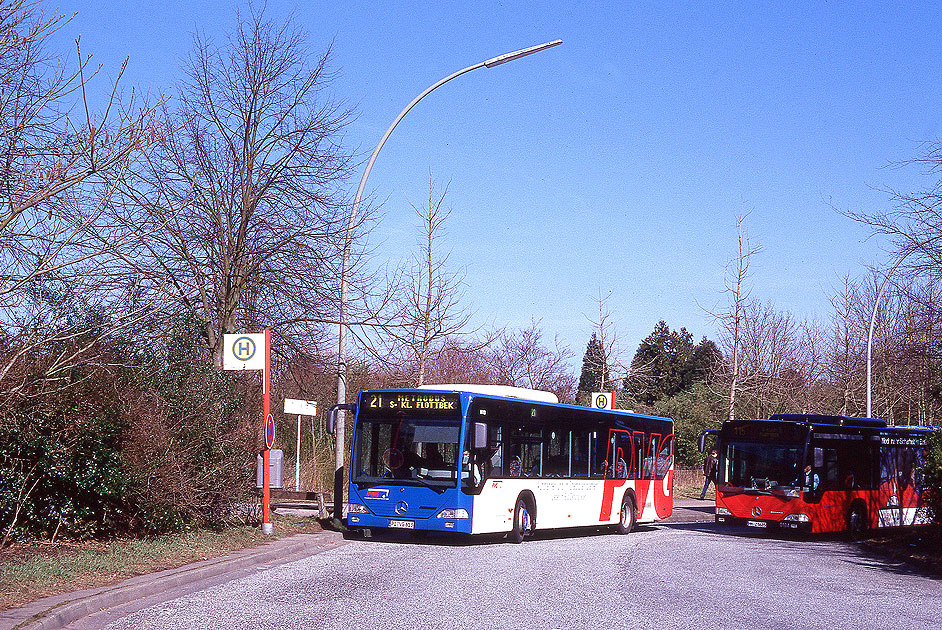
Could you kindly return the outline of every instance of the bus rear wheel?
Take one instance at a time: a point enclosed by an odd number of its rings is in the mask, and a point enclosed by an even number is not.
[[[509,536],[510,541],[514,543],[521,543],[528,534],[532,532],[532,518],[528,503],[523,497],[518,497],[515,507],[513,522],[513,526]]]
[[[627,534],[631,532],[636,522],[636,509],[634,499],[630,494],[626,494],[621,505],[619,521],[616,527],[616,531],[620,534]]]

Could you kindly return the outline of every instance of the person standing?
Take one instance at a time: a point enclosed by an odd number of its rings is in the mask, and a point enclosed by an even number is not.
[[[808,491],[812,492],[816,491],[819,485],[820,481],[818,474],[813,471],[812,467],[809,463],[804,470],[804,484]]]
[[[705,495],[712,480],[715,489],[716,477],[716,473],[718,458],[718,454],[716,450],[712,449],[709,454],[704,460],[703,467],[703,472],[705,479],[704,485],[700,497],[701,500],[705,499]]]

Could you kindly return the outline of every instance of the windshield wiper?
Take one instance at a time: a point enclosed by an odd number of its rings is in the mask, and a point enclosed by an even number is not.
[[[425,479],[418,476],[410,478],[402,481],[414,481],[439,493],[442,493],[450,487],[454,487],[440,481],[436,484],[431,483]]]

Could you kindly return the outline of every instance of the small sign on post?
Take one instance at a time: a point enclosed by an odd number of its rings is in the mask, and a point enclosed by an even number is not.
[[[284,409],[286,414],[297,414],[297,420],[296,458],[295,462],[296,482],[295,487],[296,491],[300,491],[300,449],[301,419],[302,415],[316,416],[317,412],[317,405],[316,401],[311,401],[286,398]],[[312,441],[313,439],[313,419],[312,421]]]
[[[311,401],[286,398],[284,411],[287,414],[306,415],[313,416],[317,415],[317,405],[316,401]]]
[[[266,448],[270,449],[274,446],[275,430],[273,414],[269,413],[266,420],[266,428],[265,432],[266,440]]]

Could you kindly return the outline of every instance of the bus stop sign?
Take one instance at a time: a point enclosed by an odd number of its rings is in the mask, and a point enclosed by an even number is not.
[[[594,392],[591,394],[592,398],[592,407],[599,409],[614,409],[615,405],[615,392]]]

